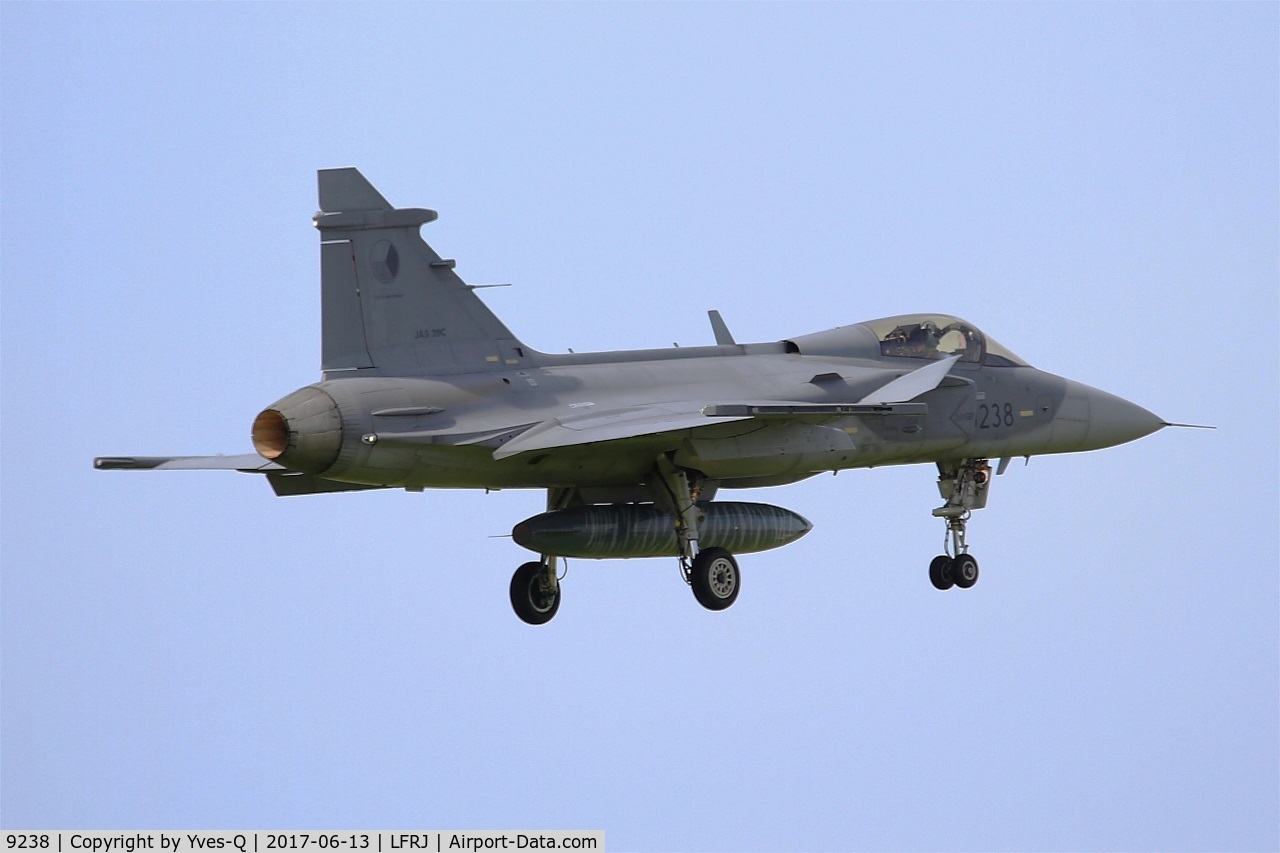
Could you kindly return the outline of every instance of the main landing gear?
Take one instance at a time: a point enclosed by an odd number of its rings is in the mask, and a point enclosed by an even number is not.
[[[523,564],[513,574],[510,585],[510,598],[513,609],[518,617],[527,624],[540,625],[549,622],[557,613],[561,600],[561,591],[556,555],[543,555],[542,560]],[[547,491],[547,507],[548,511],[566,508],[576,495],[574,489],[554,488]]]
[[[546,562],[531,562],[523,564],[515,572],[510,583],[510,599],[516,615],[527,624],[539,625],[548,622],[557,613],[561,599],[561,592],[555,568],[555,557],[548,557]]]
[[[946,521],[947,528],[945,553],[934,558],[929,567],[930,580],[936,589],[945,590],[955,587],[969,589],[975,585],[979,576],[978,562],[969,552],[965,538],[967,522],[973,510],[985,507],[991,478],[991,466],[986,459],[966,460],[958,464],[939,463],[938,489],[946,504],[933,510],[933,515]]]
[[[730,607],[737,599],[741,585],[741,574],[735,558],[727,549],[716,547],[699,548],[699,528],[706,516],[696,505],[703,486],[702,474],[677,467],[667,456],[661,456],[656,462],[649,484],[655,503],[673,515],[678,558],[682,578],[691,588],[696,600],[707,609],[717,611]],[[557,556],[544,555],[540,561],[525,563],[515,571],[510,584],[510,600],[516,615],[527,624],[540,625],[549,622],[557,613],[561,599],[561,579],[557,573]],[[556,488],[548,491],[547,511],[566,509],[579,498],[573,488]]]
[[[736,601],[740,587],[740,574],[736,560],[726,549],[713,547],[699,551],[687,568],[682,557],[682,569],[697,601],[708,610],[724,610]]]
[[[705,517],[696,504],[702,488],[701,474],[677,467],[665,454],[657,459],[652,483],[655,499],[675,516],[677,550],[682,577],[691,588],[697,601],[707,609],[717,611],[726,609],[736,601],[740,590],[741,576],[736,560],[726,549],[715,547],[699,549],[699,525]]]

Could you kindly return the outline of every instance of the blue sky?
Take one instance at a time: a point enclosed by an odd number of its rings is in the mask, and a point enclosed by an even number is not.
[[[0,5],[0,255],[3,363],[1,820],[6,828],[605,828],[613,850],[1274,849],[1280,844],[1280,590],[1277,578],[1280,7],[1274,4],[5,4]],[[357,165],[393,203],[440,210],[423,234],[471,283],[514,282],[482,296],[527,343],[549,352],[711,343],[705,310],[720,309],[739,340],[770,340],[898,313],[933,310],[966,317],[1035,365],[1119,394],[1171,420],[1218,424],[1217,432],[1167,430],[1123,448],[1012,465],[969,528],[983,581],[966,595],[933,591],[924,570],[943,543],[931,466],[851,472],[743,496],[788,506],[816,524],[795,546],[743,559],[744,592],[729,612],[702,611],[667,560],[570,563],[563,607],[552,625],[531,630],[510,613],[505,586],[525,554],[503,535],[543,504],[538,492],[391,492],[280,499],[249,475],[95,473],[93,455],[246,452],[252,416],[275,399],[318,378],[319,320],[315,169]]]

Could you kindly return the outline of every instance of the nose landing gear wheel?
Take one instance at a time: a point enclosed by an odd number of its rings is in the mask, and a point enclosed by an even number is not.
[[[964,589],[969,589],[975,585],[979,576],[978,564],[975,558],[966,553],[960,555],[953,560],[951,566],[951,574],[957,587]]]
[[[510,586],[510,599],[516,615],[523,621],[532,625],[544,624],[554,617],[560,604],[561,596],[559,585],[555,585],[554,590],[548,590],[543,577],[548,568],[539,562],[530,562],[520,566],[513,575]]]
[[[953,586],[963,589],[973,588],[979,577],[978,563],[975,558],[966,553],[953,559],[946,555],[940,555],[934,558],[929,567],[929,575],[932,583],[938,590],[947,590]]]
[[[929,576],[933,586],[939,590],[949,590],[955,583],[952,572],[952,559],[946,555],[939,555],[932,560],[929,569]]]
[[[710,610],[723,610],[732,605],[738,596],[740,589],[740,574],[736,561],[727,550],[713,547],[700,551],[692,562],[690,572],[690,581],[695,597],[701,605]]]

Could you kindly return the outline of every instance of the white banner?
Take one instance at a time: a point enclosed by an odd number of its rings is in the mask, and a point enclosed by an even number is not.
[[[85,831],[3,832],[3,853],[138,853],[143,850],[164,853],[330,853],[337,851],[341,853],[449,853],[453,851],[494,851],[553,850],[601,852],[605,850],[605,831],[520,830],[381,831],[207,831],[149,830],[145,831]]]

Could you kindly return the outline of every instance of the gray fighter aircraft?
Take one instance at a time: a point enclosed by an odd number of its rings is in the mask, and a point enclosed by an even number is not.
[[[766,343],[738,344],[717,312],[709,312],[716,346],[579,354],[539,353],[514,336],[444,259],[422,240],[419,227],[438,218],[434,210],[394,207],[354,168],[319,171],[322,323],[322,380],[290,393],[258,414],[250,429],[256,455],[201,457],[100,457],[97,469],[221,469],[262,473],[279,496],[387,488],[535,488],[547,491],[547,511],[515,526],[514,541],[541,556],[514,571],[510,600],[522,621],[541,625],[556,615],[562,597],[556,559],[675,556],[698,602],[712,611],[729,607],[738,597],[742,578],[734,555],[780,547],[812,529],[804,518],[778,506],[713,500],[721,490],[790,484],[823,472],[894,464],[935,463],[943,505],[933,510],[948,529],[946,553],[932,559],[928,576],[937,589],[972,588],[980,572],[964,538],[971,512],[985,506],[991,481],[1015,457],[1093,450],[1129,442],[1173,424],[1117,396],[1034,368],[976,327],[953,316],[901,315]]]

